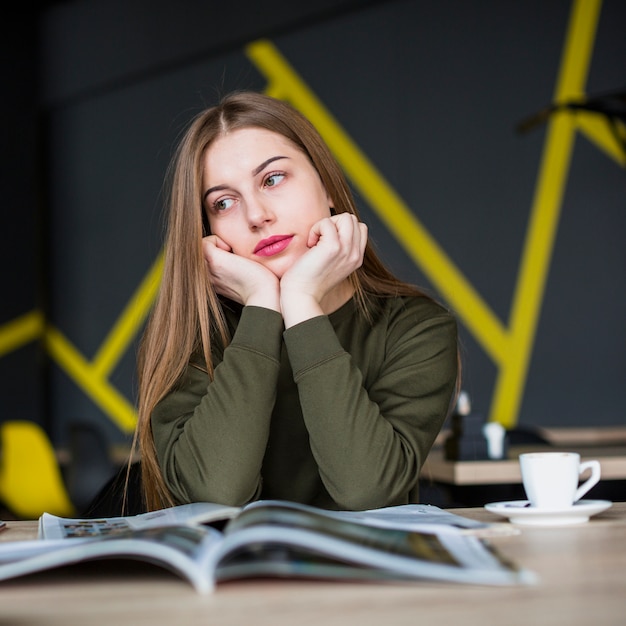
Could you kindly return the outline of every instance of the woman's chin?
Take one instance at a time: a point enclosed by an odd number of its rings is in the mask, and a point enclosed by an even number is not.
[[[287,270],[287,268],[282,268],[284,267],[278,268],[268,267],[269,270],[280,280],[284,274]]]
[[[293,258],[273,258],[266,261],[263,265],[270,271],[280,280],[287,270],[292,266],[294,261]]]

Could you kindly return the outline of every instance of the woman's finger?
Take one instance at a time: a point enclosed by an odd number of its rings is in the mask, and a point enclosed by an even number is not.
[[[206,245],[212,245],[220,249],[227,251],[232,251],[232,249],[226,242],[216,235],[210,235],[203,238],[203,247]]]

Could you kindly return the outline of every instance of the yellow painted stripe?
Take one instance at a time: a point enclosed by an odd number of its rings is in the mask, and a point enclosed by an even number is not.
[[[0,357],[20,348],[25,345],[37,339],[42,335],[44,326],[44,316],[39,310],[34,310],[0,326]]]
[[[511,427],[516,423],[522,399],[554,243],[575,137],[575,126],[573,118],[566,112],[554,116],[549,126],[522,259],[519,276],[512,307],[510,324],[511,340],[511,355],[499,370],[493,396],[489,419],[500,422],[506,427]],[[557,101],[577,96],[583,91],[589,66],[601,2],[597,0],[577,0],[574,4],[567,33],[562,62],[555,95]]]
[[[352,182],[413,259],[419,265],[442,296],[447,300],[469,328],[476,335],[494,360],[499,361],[505,357],[508,345],[505,329],[476,291],[415,216],[317,98],[269,41],[260,39],[246,47],[247,54],[268,80],[271,93],[280,93],[305,115],[316,127]]]
[[[595,41],[597,25],[601,9],[602,0],[574,0],[567,32],[563,55],[563,60],[557,81],[554,97],[554,102],[568,101],[583,95],[588,71]]]
[[[154,302],[160,283],[163,266],[163,253],[161,252],[153,265],[102,345],[93,361],[93,371],[99,377],[105,377],[109,375],[127,349],[145,320]]]
[[[45,334],[46,345],[50,354],[62,368],[76,383],[112,420],[124,432],[129,433],[133,431],[136,423],[136,414],[132,405],[107,381],[101,378],[94,372],[93,368],[65,337],[56,328],[48,328]]]

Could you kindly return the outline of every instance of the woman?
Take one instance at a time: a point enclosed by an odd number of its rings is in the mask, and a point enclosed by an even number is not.
[[[165,262],[161,288],[141,344],[139,359],[139,418],[136,436],[140,446],[144,495],[149,510],[196,500],[241,505],[259,498],[285,499],[333,509],[358,510],[416,501],[419,469],[447,415],[457,380],[456,322],[448,312],[417,289],[398,280],[382,265],[367,239],[367,228],[359,219],[351,193],[338,164],[310,122],[284,102],[256,93],[236,93],[197,116],[183,136],[172,164]]]

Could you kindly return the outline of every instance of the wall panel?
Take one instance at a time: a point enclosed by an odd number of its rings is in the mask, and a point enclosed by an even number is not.
[[[132,425],[135,398],[134,355],[146,305],[136,304],[151,272],[157,272],[161,238],[161,183],[176,137],[197,110],[233,88],[265,89],[268,73],[249,51],[262,37],[337,123],[330,139],[349,142],[377,176],[350,179],[373,239],[385,260],[399,274],[432,290],[460,316],[466,383],[477,410],[509,425],[624,425],[622,386],[626,371],[625,278],[626,157],[606,150],[605,135],[585,125],[589,118],[562,115],[522,136],[514,130],[519,121],[552,102],[564,64],[565,39],[576,31],[574,69],[582,96],[624,88],[626,8],[619,0],[497,2],[422,1],[310,3],[303,9],[284,2],[262,20],[251,8],[237,31],[229,7],[212,3],[136,2],[61,2],[43,15],[42,108],[47,124],[46,246],[21,238],[28,248],[25,283],[37,281],[31,260],[46,250],[44,299],[39,309],[51,326],[47,339],[50,376],[44,380],[54,442],[64,445],[72,422],[96,423],[111,441],[126,441]],[[554,238],[547,243],[547,261],[533,276],[545,279],[545,293],[539,288],[536,328],[522,345],[509,341],[513,314],[525,309],[515,299],[523,256],[531,260],[541,252],[526,247],[531,217],[538,204],[552,127],[563,134],[556,146],[565,156],[562,196],[553,204]],[[13,297],[1,307],[6,338],[8,323],[40,305],[29,296],[24,299],[5,262],[4,273]],[[438,246],[442,259],[432,262],[419,238],[403,238],[389,225],[406,209],[417,236],[425,235]],[[478,315],[458,288],[447,291],[449,274],[483,307]],[[514,387],[502,387],[503,364],[518,371]],[[19,351],[17,347],[0,356],[2,371],[12,368]],[[571,14],[582,8],[581,28],[572,31]],[[286,87],[285,97],[306,106],[308,101]],[[20,390],[34,370],[19,366]],[[17,399],[5,390],[5,401],[14,412]],[[380,192],[383,188],[396,194],[392,203]],[[547,183],[556,186],[561,179],[553,173]]]

